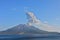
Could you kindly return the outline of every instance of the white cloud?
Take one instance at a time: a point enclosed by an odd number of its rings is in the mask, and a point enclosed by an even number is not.
[[[48,21],[44,21],[45,24],[48,24]]]
[[[60,20],[59,18],[56,18],[57,21]]]
[[[12,8],[13,12],[14,11],[18,10],[16,8]]]
[[[29,7],[24,7],[24,12],[28,12]]]

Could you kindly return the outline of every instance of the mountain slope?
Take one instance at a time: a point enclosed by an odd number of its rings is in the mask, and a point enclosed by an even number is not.
[[[30,33],[34,34],[32,33],[36,34],[47,33],[48,33],[48,32],[40,30],[39,29],[34,27],[35,26],[30,26],[23,24],[19,24],[21,25],[18,25],[12,28],[5,31],[0,32],[0,34],[16,34],[27,33],[32,34]]]

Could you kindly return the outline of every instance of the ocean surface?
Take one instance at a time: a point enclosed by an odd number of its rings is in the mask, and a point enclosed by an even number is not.
[[[32,35],[31,34],[29,35],[30,34],[26,35],[25,34],[23,35],[0,35],[0,40],[60,40],[60,35],[42,35],[38,34],[34,35],[36,34]]]

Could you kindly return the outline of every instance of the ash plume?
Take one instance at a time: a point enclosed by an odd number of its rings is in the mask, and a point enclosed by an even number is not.
[[[51,26],[42,22],[40,21],[42,20],[37,19],[33,12],[27,12],[26,15],[27,15],[28,23],[27,24],[31,26],[32,25],[33,25],[37,28],[41,30],[47,31],[50,32],[59,32],[60,33],[59,29],[60,31],[60,28],[58,27]]]

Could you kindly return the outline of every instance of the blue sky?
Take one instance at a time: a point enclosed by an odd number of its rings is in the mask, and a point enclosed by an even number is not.
[[[25,10],[31,11],[34,12],[34,13],[37,17],[39,19],[43,22],[46,22],[50,25],[52,25],[60,27],[60,0],[0,0],[0,30],[5,29],[3,28],[8,28],[18,24],[23,24],[27,22],[26,15],[25,14]]]

